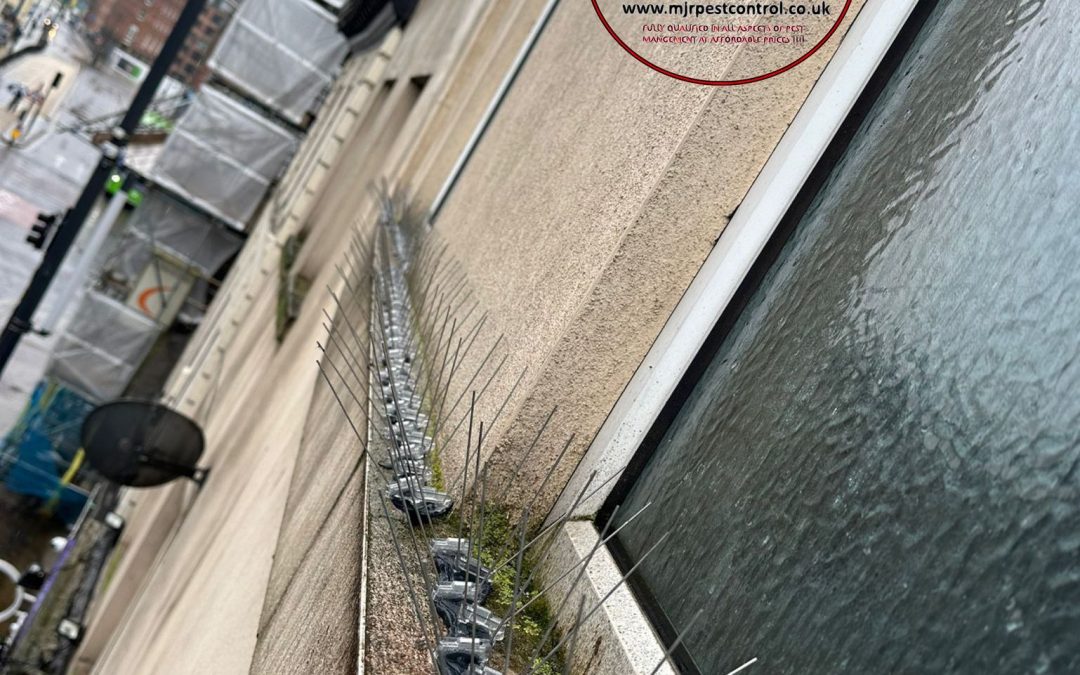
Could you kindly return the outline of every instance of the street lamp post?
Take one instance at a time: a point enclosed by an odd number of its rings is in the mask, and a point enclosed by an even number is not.
[[[64,216],[39,266],[0,336],[0,377],[23,335],[33,329],[33,316],[79,232],[111,173],[123,160],[123,150],[153,98],[160,83],[164,78],[205,5],[206,0],[188,0],[170,34],[140,87],[118,128],[113,130],[111,139],[103,145],[102,157],[74,205]]]

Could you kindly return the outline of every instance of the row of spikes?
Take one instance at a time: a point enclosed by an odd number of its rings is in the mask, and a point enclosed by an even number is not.
[[[526,610],[561,584],[560,599],[529,657],[518,656],[520,672],[531,674],[561,661],[564,674],[572,672],[581,629],[667,537],[659,538],[603,596],[589,607],[582,592],[574,619],[559,637],[554,622],[577,591],[595,554],[650,506],[651,502],[616,525],[618,508],[605,523],[596,544],[577,562],[551,573],[553,579],[539,589],[538,571],[549,568],[556,535],[581,505],[619,477],[625,466],[602,479],[593,471],[566,510],[535,520],[537,504],[574,440],[571,434],[524,506],[513,529],[513,540],[501,543],[495,552],[482,550],[490,505],[503,502],[558,412],[551,409],[511,476],[500,486],[492,486],[482,451],[486,425],[475,420],[477,405],[506,363],[507,355],[491,367],[505,338],[499,334],[452,403],[451,386],[486,327],[487,313],[472,319],[478,307],[459,265],[453,264],[433,235],[417,236],[418,227],[409,227],[400,196],[384,196],[377,229],[370,239],[355,231],[337,268],[346,298],[329,289],[337,310],[337,321],[326,313],[328,342],[318,366],[367,458],[369,431],[385,454],[370,459],[387,484],[379,497],[416,622],[435,673],[446,675],[495,675],[510,671],[515,626]],[[434,488],[429,460],[436,443],[447,448],[460,429],[467,431],[464,466],[445,491]],[[482,606],[491,592],[496,573],[512,570],[512,592],[505,618]],[[457,537],[435,537],[434,522],[449,515],[456,504],[459,510]],[[487,426],[489,434],[526,374],[522,372]],[[652,672],[658,672],[682,640],[680,634]],[[502,652],[502,672],[491,667],[497,649]],[[357,392],[372,392],[373,406],[365,406]],[[458,412],[466,391],[470,394],[467,408]],[[365,339],[356,325],[369,326]],[[527,555],[532,563],[527,574],[523,564]],[[407,537],[397,537],[403,520]],[[406,516],[393,519],[391,508]]]

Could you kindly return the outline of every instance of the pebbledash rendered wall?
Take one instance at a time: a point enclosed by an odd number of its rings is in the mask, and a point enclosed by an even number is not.
[[[99,673],[423,673],[428,662],[417,647],[409,608],[390,560],[391,550],[364,498],[372,488],[351,430],[315,366],[326,312],[337,314],[326,286],[341,290],[334,267],[353,228],[370,229],[375,215],[371,184],[381,178],[412,191],[422,207],[430,207],[548,0],[465,0],[453,3],[423,1],[406,30],[391,35],[380,51],[347,62],[305,142],[172,379],[165,398],[205,426],[212,476],[200,494],[185,485],[125,493],[124,510],[130,522],[107,584],[96,603],[76,668]],[[526,443],[555,404],[559,445],[540,446],[518,484],[534,484],[571,432],[577,439],[544,501],[555,499],[812,87],[860,7],[859,1],[832,42],[800,67],[765,82],[734,88],[709,88],[669,79],[635,62],[608,37],[586,0],[560,1],[439,213],[433,230],[466,274],[476,299],[490,315],[490,335],[505,333],[506,364],[477,409],[488,420],[524,370],[525,374],[486,444],[496,472],[518,464]],[[618,639],[618,626],[593,630],[599,641],[590,672],[649,672],[663,652],[644,621],[626,604],[595,619],[601,624],[617,613],[638,630],[635,648]],[[313,283],[294,324],[280,344],[275,336],[280,249],[290,236],[303,233],[304,243],[293,268]],[[441,454],[448,474],[462,463],[462,443],[458,439]],[[560,557],[573,557],[576,523],[562,536]],[[484,350],[473,350],[461,368],[473,370]]]

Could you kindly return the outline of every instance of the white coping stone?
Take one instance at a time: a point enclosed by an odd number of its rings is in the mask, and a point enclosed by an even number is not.
[[[577,639],[574,673],[580,671],[589,662],[588,673],[599,675],[650,675],[664,657],[665,650],[626,584],[622,584],[586,622]],[[572,567],[586,558],[599,541],[599,535],[592,523],[585,521],[571,521],[562,526],[551,549],[551,555],[544,571],[548,584],[572,568],[571,572],[548,593],[552,611],[558,610],[557,621],[564,630],[574,623],[581,598],[585,597],[584,610],[587,615],[605,594],[622,581],[622,574],[605,546],[596,551],[571,596],[566,595],[578,575],[580,567]],[[656,671],[657,675],[674,675],[675,671],[666,663]]]

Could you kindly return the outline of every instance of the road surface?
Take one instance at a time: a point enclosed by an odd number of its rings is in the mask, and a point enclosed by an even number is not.
[[[0,320],[6,321],[41,259],[41,253],[24,242],[38,211],[53,212],[66,209],[75,201],[99,157],[97,148],[73,133],[58,133],[58,128],[124,110],[137,86],[122,75],[99,71],[89,67],[90,51],[72,27],[62,25],[54,40],[43,53],[20,59],[0,73],[0,131],[5,131],[13,120],[6,112],[8,82],[19,81],[32,88],[39,83],[49,86],[58,71],[64,74],[62,83],[48,98],[38,121],[25,135],[25,145],[14,147],[0,144]],[[31,391],[44,372],[54,339],[28,334],[22,341],[0,382],[0,435],[4,434],[17,419]],[[42,309],[46,312],[53,299],[47,295]]]

